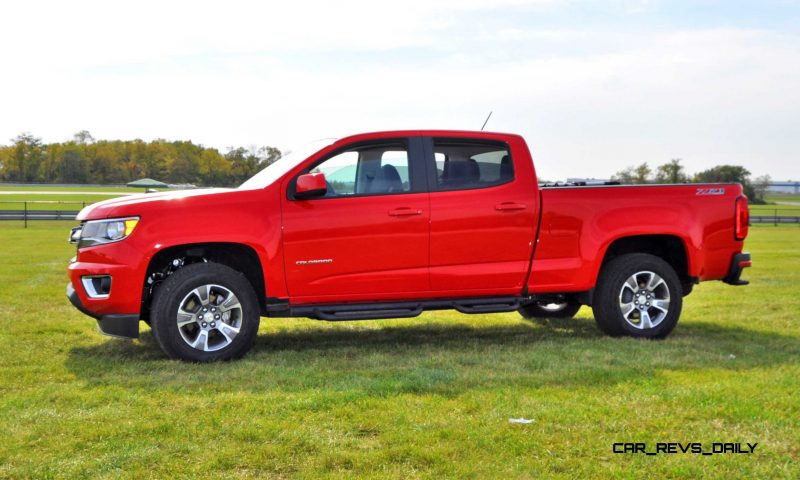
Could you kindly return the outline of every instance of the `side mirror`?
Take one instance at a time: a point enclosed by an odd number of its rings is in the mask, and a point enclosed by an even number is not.
[[[295,190],[295,197],[298,199],[305,199],[323,196],[327,193],[327,183],[323,173],[312,173],[301,175],[297,178]]]

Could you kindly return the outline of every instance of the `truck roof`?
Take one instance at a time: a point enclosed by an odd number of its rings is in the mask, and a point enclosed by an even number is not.
[[[339,143],[390,137],[419,136],[447,137],[460,138],[483,138],[487,139],[510,138],[512,137],[521,138],[518,134],[482,131],[459,130],[425,129],[422,130],[395,130],[368,132],[351,135],[336,140],[337,145]]]

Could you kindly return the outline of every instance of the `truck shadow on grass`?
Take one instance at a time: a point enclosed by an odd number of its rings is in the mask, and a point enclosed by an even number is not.
[[[260,334],[253,349],[243,360],[209,365],[198,365],[166,360],[148,331],[136,342],[107,341],[93,346],[72,348],[65,366],[80,379],[90,384],[112,384],[131,389],[232,392],[285,393],[306,391],[355,392],[381,396],[405,393],[435,393],[450,396],[473,390],[511,387],[564,386],[575,385],[600,386],[651,378],[660,371],[696,369],[752,369],[784,364],[797,364],[800,360],[800,338],[715,324],[689,322],[681,326],[665,341],[647,341],[609,338],[601,335],[590,319],[571,320],[551,320],[539,325],[512,321],[482,327],[479,322],[472,326],[439,322],[433,325],[394,325],[377,329],[342,329],[324,325]]]

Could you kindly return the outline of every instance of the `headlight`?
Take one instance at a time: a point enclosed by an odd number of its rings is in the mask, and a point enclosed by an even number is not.
[[[131,217],[127,218],[88,221],[78,230],[71,234],[72,240],[77,238],[78,248],[114,242],[122,240],[131,234],[138,223],[139,217]]]

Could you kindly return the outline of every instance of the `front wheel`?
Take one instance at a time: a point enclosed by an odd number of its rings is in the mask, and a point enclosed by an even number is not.
[[[673,268],[661,258],[647,254],[625,254],[607,263],[601,270],[593,299],[593,312],[598,326],[606,333],[613,336],[623,335],[647,338],[664,338],[673,330],[677,323],[682,309],[682,291],[679,279]]]
[[[256,295],[249,281],[240,273],[224,265],[213,263],[198,263],[183,267],[164,281],[156,292],[151,311],[152,330],[155,338],[162,350],[171,358],[195,362],[206,362],[239,358],[250,349],[256,336],[260,320],[260,312]]]

